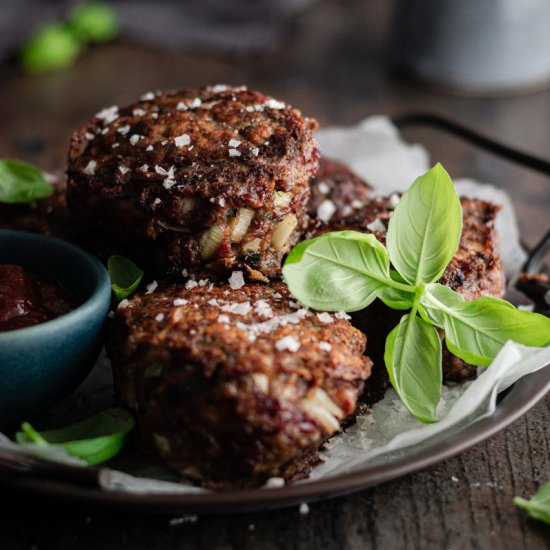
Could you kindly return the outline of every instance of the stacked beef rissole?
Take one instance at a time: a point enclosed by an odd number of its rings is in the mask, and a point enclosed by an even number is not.
[[[316,461],[318,448],[356,412],[362,394],[370,403],[383,394],[387,384],[381,353],[386,332],[397,322],[392,311],[377,304],[355,316],[352,326],[347,315],[310,311],[294,301],[280,280],[282,259],[296,242],[328,230],[351,229],[373,232],[383,241],[388,219],[400,197],[373,199],[368,185],[339,162],[319,160],[312,133],[317,124],[282,102],[243,88],[216,86],[170,93],[147,94],[137,103],[126,108],[112,107],[101,112],[74,135],[69,156],[67,201],[87,243],[104,257],[113,253],[128,255],[158,279],[119,305],[109,330],[107,348],[112,361],[117,399],[135,414],[143,446],[163,459],[169,466],[212,487],[258,486],[274,475],[290,479],[303,476]],[[493,248],[494,205],[464,199],[465,227],[461,247],[442,279],[469,299],[482,293],[502,293],[501,267]],[[469,370],[449,354],[446,368]],[[376,359],[373,385],[370,358],[364,355],[367,333],[370,355]]]
[[[305,226],[309,178],[317,171],[318,155],[312,135],[316,122],[302,117],[298,111],[274,99],[246,89],[216,86],[171,93],[147,94],[138,102],[125,108],[111,107],[101,112],[73,136],[69,155],[67,195],[69,206],[93,247],[105,256],[120,250],[139,260],[149,272],[178,279],[182,270],[206,265],[210,271],[224,271],[240,267],[262,280],[279,274],[282,257],[298,240]]]

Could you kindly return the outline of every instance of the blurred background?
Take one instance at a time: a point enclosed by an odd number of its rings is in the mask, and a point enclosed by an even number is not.
[[[0,81],[2,85],[0,108],[0,158],[21,158],[49,171],[63,172],[70,133],[103,106],[128,104],[146,91],[217,83],[244,84],[288,102],[319,121],[322,126],[353,124],[372,114],[398,115],[413,112],[430,112],[450,117],[507,143],[543,157],[550,157],[550,93],[547,88],[550,76],[550,3],[546,0],[234,0],[115,0],[101,4],[47,0],[0,0]],[[472,176],[504,186],[516,201],[525,241],[533,243],[542,231],[530,222],[530,212],[546,215],[549,205],[548,183],[542,177],[497,159],[428,128],[406,131],[405,138],[426,144],[434,160],[442,161],[453,176]]]

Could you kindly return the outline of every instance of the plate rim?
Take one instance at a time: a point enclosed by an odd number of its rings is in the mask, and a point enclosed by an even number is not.
[[[100,506],[141,513],[165,515],[170,514],[193,513],[200,514],[237,513],[282,508],[337,497],[371,487],[426,468],[461,453],[504,430],[542,400],[550,390],[550,363],[544,367],[516,381],[491,415],[481,418],[453,435],[423,449],[413,455],[351,472],[305,483],[298,483],[280,488],[266,489],[253,489],[195,494],[147,494],[122,491],[106,491],[99,488],[86,488],[65,482],[34,478],[23,475],[2,476],[0,471],[0,486],[31,494],[83,505]]]

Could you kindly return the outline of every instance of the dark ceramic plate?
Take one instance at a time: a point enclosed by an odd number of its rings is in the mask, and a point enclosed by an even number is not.
[[[422,469],[462,452],[501,431],[529,410],[550,391],[550,368],[545,368],[521,379],[502,395],[495,412],[447,438],[438,441],[404,457],[349,473],[321,480],[287,486],[279,489],[235,491],[224,493],[142,495],[125,492],[106,492],[99,489],[98,481],[103,472],[98,469],[53,465],[25,458],[17,454],[0,456],[0,485],[38,496],[60,499],[89,506],[100,505],[128,511],[165,514],[198,513],[227,513],[283,507],[337,496],[366,488]],[[499,155],[550,175],[550,163],[512,150],[451,122],[429,115],[413,115],[395,120],[400,127],[422,124],[434,126],[468,140]],[[550,237],[550,232],[534,250],[527,265],[530,270],[537,270],[536,260],[546,250]]]

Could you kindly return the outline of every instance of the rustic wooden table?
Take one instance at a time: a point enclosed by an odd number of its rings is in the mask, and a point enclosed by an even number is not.
[[[325,124],[351,124],[372,113],[390,114],[428,110],[458,119],[507,143],[548,158],[550,154],[550,90],[500,98],[476,98],[442,92],[398,77],[387,66],[387,42],[392,3],[322,0],[295,20],[285,42],[276,51],[241,60],[164,52],[122,42],[88,51],[73,69],[58,74],[36,78],[24,76],[13,65],[0,68],[2,99],[0,106],[0,157],[20,157],[51,171],[62,171],[70,132],[102,106],[129,102],[146,90],[220,82],[244,84],[288,101]],[[299,514],[298,508],[230,516],[164,518],[138,517],[65,506],[53,502],[32,500],[17,494],[3,495],[2,502],[10,504],[0,520],[0,548],[54,549],[161,548],[437,548],[456,549],[479,548],[510,549],[549,547],[550,527],[530,520],[511,504],[514,495],[529,495],[550,477],[550,398],[546,399],[510,428],[471,450],[427,470],[355,494],[311,505],[308,515]],[[434,160],[441,160],[453,176],[470,176],[497,183],[509,191],[515,203],[525,243],[532,244],[548,227],[550,208],[550,181],[429,130],[409,130],[405,137],[426,143]]]

